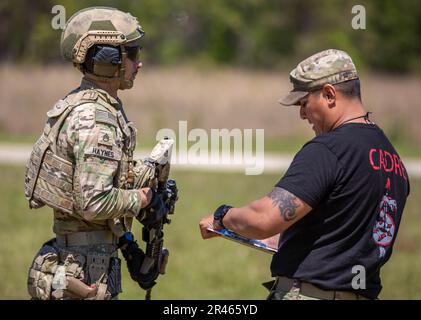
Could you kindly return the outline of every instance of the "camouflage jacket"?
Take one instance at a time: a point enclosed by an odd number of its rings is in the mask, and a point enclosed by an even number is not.
[[[69,215],[54,209],[54,232],[59,235],[74,232],[106,229],[110,228],[118,235],[122,233],[120,218],[134,217],[139,213],[141,206],[141,198],[137,191],[128,189],[127,179],[128,169],[135,144],[136,131],[126,119],[121,103],[106,92],[84,78],[80,87],[67,96],[85,91],[82,98],[90,100],[74,108],[65,119],[57,137],[56,155],[73,163],[74,167],[73,183],[74,201],[74,213]]]

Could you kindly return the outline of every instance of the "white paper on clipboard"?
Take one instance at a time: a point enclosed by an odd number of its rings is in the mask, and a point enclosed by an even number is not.
[[[224,238],[238,243],[270,254],[275,254],[277,251],[277,249],[269,246],[259,240],[251,239],[242,236],[235,233],[234,232],[227,229],[215,230],[211,228],[207,228],[208,231],[215,233],[223,237]]]

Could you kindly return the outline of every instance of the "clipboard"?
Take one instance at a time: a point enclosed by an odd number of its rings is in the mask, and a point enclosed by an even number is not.
[[[259,240],[251,239],[242,236],[235,233],[234,232],[227,229],[215,230],[212,228],[207,228],[208,231],[215,233],[226,239],[230,240],[243,245],[262,251],[266,253],[273,254],[277,253],[277,249],[269,246]]]

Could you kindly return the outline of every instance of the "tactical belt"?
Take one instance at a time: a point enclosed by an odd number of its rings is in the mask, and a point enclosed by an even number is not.
[[[365,297],[355,293],[346,291],[328,290],[323,290],[309,283],[303,282],[299,280],[285,277],[277,277],[275,282],[274,287],[276,291],[284,292],[288,292],[294,289],[299,289],[299,293],[305,296],[311,297],[324,300],[370,300]]]
[[[56,240],[58,245],[62,247],[77,246],[84,246],[104,244],[110,244],[117,245],[117,237],[109,230],[97,230],[99,231],[79,232],[73,233],[65,235],[57,235]]]

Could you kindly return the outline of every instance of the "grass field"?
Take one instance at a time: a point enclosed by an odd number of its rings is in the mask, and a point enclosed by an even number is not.
[[[170,251],[170,259],[167,270],[167,274],[161,277],[152,294],[153,299],[265,299],[266,291],[260,284],[270,279],[269,267],[270,261],[269,255],[220,239],[202,240],[199,233],[198,222],[202,216],[209,213],[223,201],[238,207],[268,192],[279,177],[275,175],[247,176],[239,174],[199,173],[176,171],[173,175],[178,181],[180,192],[180,199],[171,225],[166,226],[166,245]],[[35,253],[43,242],[52,237],[52,217],[49,209],[45,208],[35,211],[29,210],[23,194],[23,168],[16,166],[0,166],[0,229],[0,272],[3,276],[0,286],[0,299],[27,299],[26,286],[27,269]],[[383,287],[381,299],[421,299],[421,232],[421,216],[419,212],[420,203],[421,181],[412,180],[411,195],[408,201],[394,254],[382,273]],[[144,293],[129,277],[123,266],[123,292],[120,299],[144,299]]]

